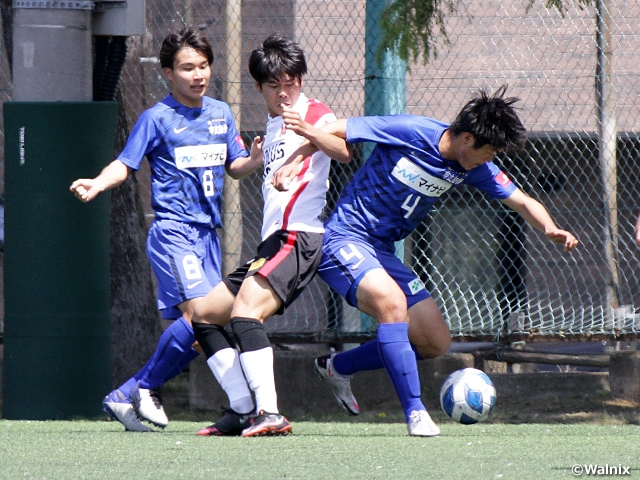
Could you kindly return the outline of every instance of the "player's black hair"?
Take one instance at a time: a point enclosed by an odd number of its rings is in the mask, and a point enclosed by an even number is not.
[[[506,83],[498,89],[491,97],[486,89],[481,89],[461,110],[449,128],[452,134],[456,136],[466,132],[473,134],[475,138],[474,148],[480,148],[487,144],[500,150],[513,151],[518,151],[523,148],[527,138],[526,130],[513,106],[520,99],[515,97],[504,97],[507,87]]]
[[[212,48],[210,44],[202,32],[192,27],[188,27],[176,33],[171,33],[167,35],[163,41],[159,54],[161,67],[173,69],[176,56],[180,50],[186,47],[192,48],[198,52],[202,53],[207,59],[210,66],[214,60]]]
[[[263,41],[262,45],[252,51],[249,60],[249,71],[253,78],[261,85],[270,80],[277,80],[287,76],[299,79],[307,73],[307,65],[304,52],[294,38],[280,33],[274,33],[268,37]]]

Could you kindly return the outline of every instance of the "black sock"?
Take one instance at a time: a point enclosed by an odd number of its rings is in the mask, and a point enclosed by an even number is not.
[[[235,348],[235,345],[231,337],[222,326],[205,323],[192,322],[194,323],[192,324],[196,340],[197,340],[206,356],[207,359],[211,357],[217,352],[226,348]]]
[[[239,317],[235,317],[231,319],[231,326],[240,348],[240,352],[255,351],[271,346],[268,336],[263,324],[259,320]]]

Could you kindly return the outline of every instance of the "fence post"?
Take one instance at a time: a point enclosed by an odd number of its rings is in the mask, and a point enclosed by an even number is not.
[[[605,218],[604,240],[606,265],[609,276],[606,294],[607,305],[611,312],[605,312],[605,318],[612,319],[613,309],[619,306],[619,277],[617,256],[618,252],[618,217],[617,194],[617,122],[613,92],[612,77],[613,73],[612,68],[613,44],[612,33],[613,21],[610,11],[611,6],[608,0],[596,0],[597,32],[596,102],[597,112],[599,162],[601,169],[601,176],[603,184],[603,202]]]
[[[406,108],[406,62],[400,59],[396,52],[384,51],[382,65],[378,65],[377,54],[382,34],[380,24],[380,19],[385,3],[374,0],[367,0],[366,4],[365,63],[365,115],[383,115],[404,113]],[[371,331],[375,329],[375,320],[363,313],[361,317],[361,331]],[[404,259],[404,240],[396,244],[396,254],[399,258]],[[368,158],[374,146],[366,143],[363,147],[364,159]]]

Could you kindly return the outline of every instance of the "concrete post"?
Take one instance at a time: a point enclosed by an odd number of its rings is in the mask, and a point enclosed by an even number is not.
[[[609,372],[609,377],[610,389],[612,397],[622,398],[635,401],[640,401],[640,351],[630,350],[612,352],[610,357]]]

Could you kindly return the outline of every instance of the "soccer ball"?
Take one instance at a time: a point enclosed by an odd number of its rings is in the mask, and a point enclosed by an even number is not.
[[[472,368],[466,368],[454,372],[448,376],[441,388],[440,395],[441,406],[445,413],[453,420],[462,424],[473,424],[486,420],[494,408],[496,400],[496,393],[494,385],[488,376],[482,371]]]

